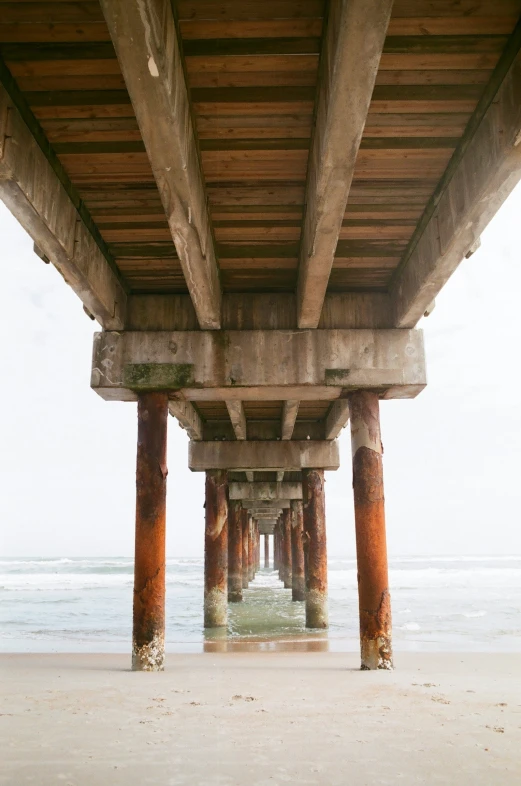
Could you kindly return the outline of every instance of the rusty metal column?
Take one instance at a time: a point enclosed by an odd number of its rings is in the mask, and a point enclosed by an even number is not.
[[[360,625],[361,669],[392,669],[392,638],[391,605],[388,580],[388,574],[383,479],[382,448],[380,432],[379,403],[377,394],[366,391],[356,391],[349,396],[353,466],[353,474]]]
[[[249,519],[247,510],[242,509],[242,588],[244,589],[248,588],[249,580]]]
[[[306,558],[306,627],[313,628],[328,628],[327,591],[327,558],[325,512],[324,469],[307,469],[302,471],[303,499],[303,522]]]
[[[255,578],[254,561],[254,533],[253,520],[252,516],[248,514],[248,580],[251,581]]]
[[[292,554],[292,601],[305,601],[305,579],[304,562],[303,539],[303,505],[301,500],[291,500],[291,532]]]
[[[269,569],[270,564],[269,555],[269,534],[264,534],[264,567],[265,569]]]
[[[240,501],[230,501],[228,509],[228,602],[238,602],[242,601],[242,585],[243,581],[242,572],[242,553],[243,549],[242,536],[242,506]]]
[[[138,394],[138,435],[136,477],[136,505],[133,622],[132,669],[136,671],[162,671],[164,666],[165,588],[166,485],[167,470],[166,457],[168,405],[168,395],[161,391]]]
[[[291,510],[287,508],[283,510],[282,519],[283,545],[283,575],[284,587],[291,589],[292,587],[292,563],[291,540]]]
[[[227,476],[225,471],[221,470],[206,471],[205,532],[205,575],[204,598],[204,624],[205,628],[223,627],[227,624],[228,560],[228,533]]]

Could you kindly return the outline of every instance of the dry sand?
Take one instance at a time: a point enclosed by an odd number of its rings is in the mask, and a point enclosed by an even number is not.
[[[395,672],[359,672],[356,655],[336,653],[247,653],[168,655],[167,671],[162,674],[129,673],[129,657],[118,655],[0,655],[0,784],[50,786],[131,786],[138,785],[272,786],[282,784],[349,786],[384,784],[466,784],[496,786],[521,783],[521,655],[491,654],[399,654]]]

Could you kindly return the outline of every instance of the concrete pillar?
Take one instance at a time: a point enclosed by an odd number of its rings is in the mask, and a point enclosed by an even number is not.
[[[167,465],[166,458],[168,403],[167,394],[162,391],[138,394],[138,434],[136,476],[136,501],[133,626],[132,669],[136,671],[162,671],[164,666],[165,601],[165,586],[166,490]]]
[[[313,628],[328,628],[327,592],[327,552],[326,541],[324,469],[306,469],[302,471],[303,489],[303,515],[304,537],[306,549],[306,627]]]
[[[388,577],[383,479],[382,448],[380,432],[379,403],[377,394],[365,391],[356,391],[349,396],[353,469],[353,480],[357,557],[361,653],[361,669],[393,669],[391,607]]]
[[[291,532],[292,554],[292,601],[305,601],[305,577],[304,562],[303,539],[303,505],[301,500],[291,500]]]
[[[254,580],[255,576],[254,549],[254,534],[253,519],[251,515],[248,515],[248,548],[249,546],[248,555],[248,577],[249,581]]]
[[[240,501],[230,501],[228,504],[228,602],[238,602],[242,601],[242,585],[243,581],[242,570],[242,553],[243,549],[242,536],[242,506]]]
[[[261,540],[260,536],[259,525],[256,521],[256,548],[257,572],[261,567],[261,550],[260,546]]]
[[[248,588],[249,580],[249,518],[247,510],[242,509],[242,588],[244,589]]]
[[[274,527],[273,540],[273,568],[275,571],[279,571],[280,564],[279,561],[279,525],[277,520]]]
[[[288,589],[292,589],[292,563],[291,540],[291,510],[287,508],[283,510],[282,517],[282,529],[283,567],[283,574],[282,579],[284,583],[284,587]]]
[[[269,553],[269,534],[264,534],[264,567],[265,569],[269,569],[270,564]]]
[[[206,471],[205,534],[205,576],[204,599],[204,626],[208,628],[223,627],[227,625],[228,565],[228,527],[227,482],[226,471],[222,470]]]

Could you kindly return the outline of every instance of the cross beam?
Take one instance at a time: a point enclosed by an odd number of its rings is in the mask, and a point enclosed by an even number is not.
[[[91,385],[104,399],[134,401],[138,392],[149,390],[167,390],[186,400],[336,400],[347,389],[368,388],[378,392],[382,398],[414,398],[426,384],[425,363],[422,332],[413,330],[254,330],[244,331],[107,332],[95,334]]]
[[[243,504],[247,501],[270,501],[298,499],[302,499],[302,484],[299,482],[284,482],[280,483],[272,482],[261,482],[257,481],[252,483],[236,482],[229,483],[229,496],[230,500],[242,500]]]
[[[339,469],[339,454],[337,441],[191,441],[189,445],[189,468],[193,471],[201,471],[233,468],[239,471],[253,470],[260,471],[299,471],[307,468],[333,470]]]

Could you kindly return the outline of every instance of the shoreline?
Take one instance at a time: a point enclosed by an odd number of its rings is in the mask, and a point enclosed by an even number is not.
[[[394,672],[360,672],[358,653],[288,652],[169,654],[165,672],[148,674],[130,672],[130,654],[0,654],[0,737],[3,749],[0,785],[23,784],[81,786],[109,783],[113,786],[199,784],[207,786],[269,786],[291,783],[329,786],[426,783],[439,784],[518,784],[521,767],[521,687],[519,654],[455,653],[400,653]]]

